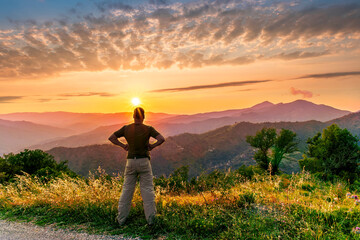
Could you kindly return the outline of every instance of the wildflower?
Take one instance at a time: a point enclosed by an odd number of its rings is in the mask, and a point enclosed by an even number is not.
[[[347,193],[346,195],[349,199],[351,197],[351,193]]]
[[[353,228],[352,232],[356,234],[360,234],[360,227],[357,227]]]
[[[359,205],[360,204],[360,200],[356,200],[355,203],[357,205]]]
[[[351,198],[354,199],[358,199],[358,196],[356,195],[352,195]]]

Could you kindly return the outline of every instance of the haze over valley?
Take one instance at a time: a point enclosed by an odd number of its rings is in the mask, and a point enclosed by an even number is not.
[[[166,136],[167,140],[162,147],[153,151],[152,159],[154,174],[158,175],[171,173],[175,168],[184,165],[191,165],[190,171],[191,175],[197,175],[204,171],[209,171],[213,169],[235,168],[244,165],[251,165],[255,163],[252,157],[253,152],[249,144],[245,142],[246,135],[253,135],[263,127],[287,128],[296,132],[299,140],[300,152],[293,155],[293,161],[285,160],[281,168],[286,172],[299,171],[297,161],[301,156],[301,151],[305,150],[306,139],[333,123],[346,128],[356,135],[360,135],[360,113],[353,113],[328,106],[315,104],[305,100],[298,100],[293,102],[273,104],[267,101],[260,103],[248,108],[195,114],[191,115],[180,115],[160,113],[146,113],[146,123],[153,126]],[[115,131],[132,121],[132,113],[99,114],[86,114],[63,112],[55,112],[53,113],[24,113],[4,114],[0,115],[3,120],[0,121],[2,154],[21,151],[25,148],[32,149],[41,149],[53,155],[57,161],[67,160],[70,168],[79,173],[85,175],[91,170],[95,170],[99,166],[113,174],[123,171],[126,156],[124,151],[117,147],[109,144],[107,138]],[[78,130],[75,126],[81,126]]]

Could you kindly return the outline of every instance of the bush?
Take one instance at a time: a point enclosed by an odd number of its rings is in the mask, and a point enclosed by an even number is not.
[[[296,151],[297,147],[296,133],[292,132],[293,131],[286,129],[282,129],[278,134],[275,128],[265,128],[265,127],[257,132],[255,136],[247,136],[246,141],[254,148],[258,149],[254,156],[254,160],[255,159],[259,167],[265,170],[269,170],[271,174],[272,173],[277,173],[282,159],[288,157],[288,155]]]
[[[235,173],[245,178],[243,179],[246,180],[252,180],[255,174],[256,174],[260,175],[265,173],[266,172],[262,169],[256,166],[247,166],[243,165],[236,170],[235,169]]]
[[[178,193],[182,191],[188,191],[189,187],[188,178],[189,166],[182,166],[174,171],[167,179],[163,176],[154,179],[154,182],[155,186],[159,186],[166,189],[167,191],[172,192],[176,192]]]
[[[26,149],[18,154],[11,153],[6,155],[2,158],[0,158],[0,169],[1,167],[0,182],[2,183],[10,181],[17,175],[21,175],[25,172],[33,176],[37,176],[42,180],[50,179],[55,177],[59,177],[63,172],[74,177],[78,175],[69,169],[65,162],[56,163],[53,156],[39,149],[35,150],[30,150]]]
[[[225,192],[235,185],[236,183],[243,182],[247,180],[251,180],[255,174],[261,174],[265,171],[255,166],[242,166],[238,169],[234,171],[227,171],[215,170],[209,173],[202,173],[200,176],[191,178],[188,182],[188,176],[189,166],[182,166],[174,171],[167,179],[165,176],[154,178],[154,184],[164,189],[168,192],[178,193],[185,192],[189,193],[192,192],[199,192],[208,191],[212,189],[217,189]]]
[[[322,134],[318,132],[314,137],[307,140],[308,145],[308,149],[302,160],[299,161],[300,167],[313,173],[319,172],[324,173],[322,178],[328,178],[327,176],[335,175],[352,182],[355,180],[359,173],[358,164],[360,160],[360,148],[358,145],[359,138],[355,137],[346,129],[341,129],[335,124],[334,124],[323,130]]]

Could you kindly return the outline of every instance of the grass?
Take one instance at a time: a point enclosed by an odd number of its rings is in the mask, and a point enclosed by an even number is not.
[[[62,228],[70,228],[78,230],[84,230],[90,233],[113,234],[119,234],[147,239],[287,239],[360,239],[360,234],[354,233],[354,228],[360,226],[360,208],[355,199],[349,198],[357,192],[349,193],[349,188],[346,182],[324,182],[305,172],[299,174],[275,176],[256,175],[250,180],[245,180],[241,176],[229,173],[216,180],[219,184],[225,179],[232,184],[225,188],[213,183],[212,188],[203,188],[202,192],[194,188],[176,191],[168,187],[156,186],[156,202],[158,213],[158,222],[153,228],[146,225],[139,188],[135,191],[131,212],[125,226],[119,227],[115,220],[117,212],[117,203],[120,196],[123,181],[121,177],[109,177],[102,173],[99,177],[91,176],[87,179],[75,179],[66,176],[44,183],[27,175],[19,176],[16,182],[6,185],[0,185],[0,216],[5,219],[20,219],[34,222],[41,225],[50,224]],[[188,185],[189,183],[180,182],[179,184]]]

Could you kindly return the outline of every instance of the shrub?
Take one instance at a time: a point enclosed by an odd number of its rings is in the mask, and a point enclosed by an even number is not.
[[[254,160],[255,159],[259,167],[265,170],[269,170],[271,174],[272,173],[277,173],[282,159],[287,157],[291,153],[295,152],[297,149],[296,133],[292,132],[293,131],[287,129],[283,129],[277,134],[275,128],[264,128],[257,132],[255,136],[247,136],[246,141],[253,147],[258,149],[254,156]]]
[[[335,124],[334,124],[324,129],[322,133],[317,133],[314,137],[307,140],[308,145],[308,149],[302,160],[299,161],[300,167],[313,173],[321,172],[325,174],[322,175],[323,179],[333,175],[339,176],[352,182],[355,180],[359,173],[358,164],[360,160],[360,148],[358,145],[359,138],[355,137],[346,129],[341,129]]]
[[[20,175],[24,172],[30,174],[30,175],[39,177],[42,180],[44,180],[60,176],[63,172],[67,174],[74,177],[78,175],[69,169],[65,161],[58,163],[55,161],[53,156],[39,149],[35,150],[30,150],[26,149],[18,154],[11,153],[6,155],[2,158],[0,158],[0,166],[2,170],[0,176],[0,180],[2,183],[13,180],[16,175]]]

